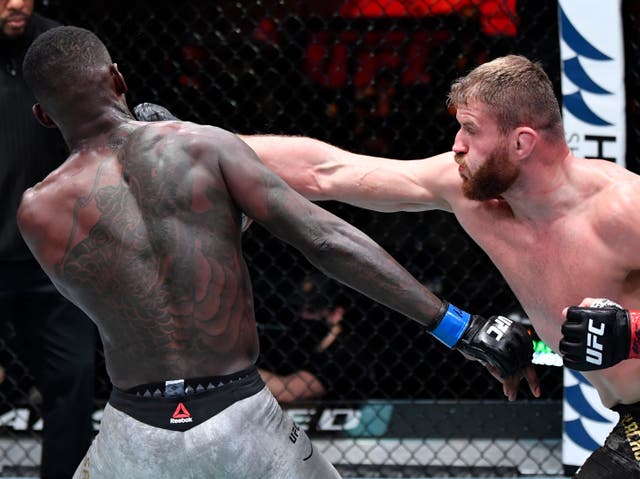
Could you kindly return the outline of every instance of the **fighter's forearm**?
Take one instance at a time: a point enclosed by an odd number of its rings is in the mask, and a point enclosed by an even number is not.
[[[487,363],[498,371],[500,377],[505,378],[515,373],[517,382],[524,371],[534,393],[539,394],[535,372],[531,367],[533,348],[526,328],[510,319],[499,316],[485,317],[470,314],[438,298],[368,237],[356,229],[335,223],[333,229],[334,233],[325,237],[323,247],[312,251],[308,257],[310,261],[330,275],[377,301],[415,320],[426,327],[429,332],[448,347],[457,349],[467,356]],[[515,391],[509,391],[510,400],[515,398]]]
[[[321,247],[301,248],[307,258],[317,267],[330,276],[378,302],[407,316],[428,327],[439,314],[443,302],[416,279],[380,246],[362,232],[341,222],[336,222],[331,225],[331,234],[321,235]]]
[[[291,137],[257,135],[253,136],[240,136],[256,153],[263,163],[303,196],[312,200],[335,200],[359,207],[382,212],[417,211],[443,207],[442,199],[435,196],[427,187],[427,182],[422,179],[422,175],[433,180],[442,176],[438,166],[442,161],[435,158],[425,161],[406,161],[356,154],[318,140],[306,137]],[[436,166],[435,170],[431,172],[430,164]]]

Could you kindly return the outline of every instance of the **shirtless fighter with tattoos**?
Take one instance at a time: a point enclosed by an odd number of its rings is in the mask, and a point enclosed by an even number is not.
[[[27,244],[61,293],[82,308],[99,328],[113,390],[97,436],[74,477],[174,479],[178,477],[271,478],[325,479],[339,476],[331,464],[314,449],[308,437],[284,414],[253,366],[259,352],[251,286],[241,247],[241,218],[243,213],[298,249],[313,264],[332,277],[420,323],[440,341],[483,363],[501,379],[525,377],[535,395],[540,392],[531,362],[532,346],[525,328],[504,318],[472,316],[437,298],[363,233],[299,195],[259,162],[254,152],[235,135],[217,128],[178,121],[136,122],[125,103],[126,83],[101,41],[92,32],[74,27],[58,27],[43,34],[31,45],[24,62],[24,76],[36,96],[35,115],[45,125],[59,127],[71,151],[65,163],[40,183],[25,192],[17,217]]]

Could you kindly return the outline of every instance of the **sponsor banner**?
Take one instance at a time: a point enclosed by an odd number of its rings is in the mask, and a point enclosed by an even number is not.
[[[623,33],[621,11],[621,0],[559,0],[558,7],[562,77],[561,81],[564,125],[568,144],[575,156],[588,158],[601,158],[626,166],[626,134]],[[563,414],[563,465],[568,466],[580,466],[593,451],[601,445],[617,420],[617,415],[603,406],[595,389],[577,372],[565,370],[564,374],[565,388]]]
[[[602,445],[618,420],[618,414],[607,408],[602,404],[595,388],[578,372],[565,368],[564,373],[563,437],[562,452],[564,466],[580,466],[594,450]]]
[[[451,439],[456,438],[535,439],[559,439],[562,432],[560,401],[528,400],[509,402],[502,400],[470,400],[460,401],[404,400],[382,401],[371,400],[359,402],[307,402],[285,406],[285,410],[301,429],[306,431],[313,438],[405,438],[421,440],[427,438],[438,438]],[[12,437],[21,432],[27,435],[38,435],[42,429],[42,422],[32,410],[22,408],[10,410],[0,414],[0,436]],[[185,406],[180,402],[173,415],[171,423],[191,422],[191,416]],[[94,429],[98,431],[103,411],[99,409],[94,412]],[[539,417],[544,417],[546,421],[540,421]]]
[[[562,77],[561,82],[564,125],[567,141],[575,156],[588,158],[601,158],[626,166],[626,133],[623,32],[621,13],[621,0],[558,0]]]

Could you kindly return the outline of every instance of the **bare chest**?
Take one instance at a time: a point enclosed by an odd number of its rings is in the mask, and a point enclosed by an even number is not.
[[[539,334],[548,345],[555,349],[560,339],[560,326],[563,320],[562,312],[565,307],[579,303],[585,297],[609,297],[622,302],[627,274],[612,248],[600,237],[587,228],[578,227],[578,222],[568,221],[551,224],[548,229],[538,230],[510,221],[496,220],[490,229],[474,221],[467,225],[467,230],[493,261],[518,299]]]

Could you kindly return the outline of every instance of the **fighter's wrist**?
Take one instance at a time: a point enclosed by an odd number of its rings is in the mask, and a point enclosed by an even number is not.
[[[429,329],[429,333],[448,347],[453,348],[458,342],[466,330],[471,320],[470,314],[452,305],[444,300],[438,316],[435,318]]]
[[[640,358],[640,310],[627,310],[629,325],[629,334],[630,340],[629,353],[628,358]]]

